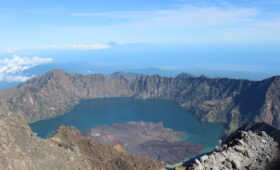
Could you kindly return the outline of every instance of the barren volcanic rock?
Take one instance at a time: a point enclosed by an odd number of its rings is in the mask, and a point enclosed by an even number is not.
[[[275,132],[272,134],[276,137],[280,135],[279,130],[274,128],[267,124],[258,124],[252,125],[251,123],[250,128],[247,124],[240,128],[248,131],[238,131],[234,133],[230,136],[224,140],[221,146],[217,147],[216,151],[213,152],[208,155],[201,156],[201,157],[191,162],[186,163],[187,169],[202,170],[224,169],[257,170],[266,170],[264,169],[273,170],[278,170],[280,167],[280,162],[279,141],[276,141],[269,135],[264,131],[260,131],[264,128],[269,132]],[[254,129],[255,133],[247,129]]]
[[[123,124],[113,124],[110,126],[99,126],[90,130],[86,134],[87,136],[95,140],[104,144],[114,145],[118,144],[122,145],[129,154],[145,156],[149,156],[151,159],[163,161],[169,163],[175,163],[179,162],[183,160],[187,157],[194,154],[198,154],[202,147],[202,146],[196,144],[192,144],[184,140],[180,140],[187,136],[183,133],[174,131],[168,128],[164,128],[162,123],[157,123],[157,124],[146,122],[130,122]]]

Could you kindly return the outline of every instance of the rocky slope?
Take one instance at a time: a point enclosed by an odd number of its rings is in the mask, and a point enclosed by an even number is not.
[[[217,170],[222,169],[259,170],[269,169],[270,170],[278,170],[280,167],[280,162],[279,141],[275,141],[271,136],[267,134],[273,132],[274,136],[280,136],[279,130],[272,127],[267,124],[262,124],[262,126],[258,126],[261,124],[255,124],[251,126],[255,131],[248,130],[248,125],[243,126],[241,129],[247,129],[247,131],[238,131],[234,133],[224,141],[221,146],[217,147],[215,151],[208,155],[201,156],[201,157],[185,164],[188,167],[182,169],[195,170]],[[266,129],[262,129],[265,125]]]
[[[175,78],[162,77],[157,75],[151,76],[126,76],[119,74],[109,77],[100,74],[94,75],[68,74],[60,70],[53,70],[39,77],[33,78],[16,88],[0,91],[0,111],[7,113],[12,112],[20,112],[24,114],[27,120],[31,122],[56,116],[65,113],[82,100],[86,99],[106,97],[117,97],[156,98],[174,101],[187,108],[193,113],[197,115],[204,121],[226,123],[230,132],[236,129],[245,122],[250,121],[262,121],[280,128],[280,77],[273,77],[260,81],[239,80],[223,78],[208,78],[204,76],[198,77],[194,77],[183,73]]]
[[[22,115],[16,114],[6,114],[4,115],[0,115],[0,169],[3,170],[78,170],[122,170],[155,169],[159,169],[164,166],[161,162],[153,161],[143,157],[130,156],[119,149],[100,144],[82,136],[79,131],[72,127],[62,127],[51,137],[47,140],[36,137],[31,131]]]

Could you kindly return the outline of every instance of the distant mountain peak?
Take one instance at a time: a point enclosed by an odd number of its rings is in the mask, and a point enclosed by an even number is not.
[[[194,78],[197,77],[191,74],[186,73],[182,73],[180,74],[175,78]]]
[[[122,76],[128,78],[133,78],[143,76],[144,74],[133,73],[131,72],[127,72],[117,71],[119,72],[116,72],[112,74],[111,73],[111,77],[117,77]]]
[[[54,69],[46,73],[47,76],[47,74],[60,75],[65,74],[67,73],[60,69]]]

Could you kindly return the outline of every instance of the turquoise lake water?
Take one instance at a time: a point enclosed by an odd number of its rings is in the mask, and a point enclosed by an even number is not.
[[[214,148],[214,146],[218,145],[218,141],[223,131],[223,125],[221,124],[204,123],[199,121],[197,117],[187,112],[187,110],[174,102],[163,100],[158,100],[152,99],[144,100],[128,98],[103,98],[101,99],[95,99],[83,101],[77,105],[69,112],[61,116],[54,118],[31,123],[30,126],[33,132],[37,133],[37,136],[45,138],[52,134],[60,125],[73,126],[80,130],[85,130],[93,128],[99,125],[110,125],[114,123],[125,123],[131,121],[141,121],[159,123],[157,122],[162,122],[165,127],[173,129],[177,131],[185,132],[188,136],[186,140],[190,141],[192,143],[204,145],[204,152],[208,151]]]

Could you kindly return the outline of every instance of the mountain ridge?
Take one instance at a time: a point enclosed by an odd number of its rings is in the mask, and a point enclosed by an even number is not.
[[[188,74],[179,74],[176,78],[164,77],[157,75],[147,76],[143,75],[134,77],[118,74],[112,77],[107,76],[100,74],[91,75],[87,74],[75,74],[67,73],[59,69],[55,69],[41,76],[35,77],[22,84],[15,88],[0,91],[0,112],[18,112],[23,113],[28,121],[31,122],[43,119],[54,117],[65,113],[82,100],[87,99],[107,97],[128,97],[144,99],[150,98],[154,98],[174,101],[185,107],[192,113],[198,116],[203,121],[225,123],[229,133],[235,130],[244,123],[251,121],[263,121],[274,126],[279,127],[280,109],[280,92],[280,76],[275,76],[259,81],[252,81],[241,79],[217,78],[209,78],[205,76],[196,77]]]

